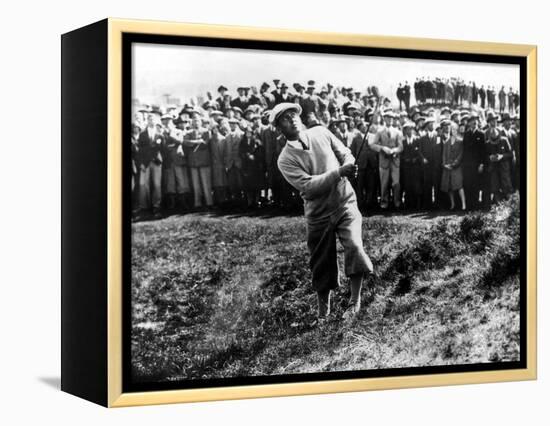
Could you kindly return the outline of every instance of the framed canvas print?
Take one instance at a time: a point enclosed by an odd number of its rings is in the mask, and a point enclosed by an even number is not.
[[[62,35],[62,390],[108,407],[536,379],[536,46],[392,37],[112,19],[108,19]]]

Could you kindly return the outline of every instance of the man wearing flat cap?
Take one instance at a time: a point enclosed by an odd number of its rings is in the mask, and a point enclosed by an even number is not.
[[[275,88],[271,92],[275,99],[280,92],[280,80],[278,79],[274,79],[273,81]]]
[[[399,110],[402,111],[404,102],[404,94],[402,84],[403,83],[399,83],[396,92],[396,96],[399,102]]]
[[[353,88],[347,88],[346,91],[345,95],[348,99],[343,103],[342,108],[342,110],[345,115],[350,115],[350,113],[349,108],[353,105],[355,104],[354,97]]]
[[[231,118],[234,118],[240,121],[243,117],[244,113],[244,110],[238,106],[234,106],[230,108],[233,111],[234,115],[235,116]]]
[[[251,106],[255,107],[255,111],[259,111],[261,108],[265,108],[263,96],[262,98],[259,93],[257,88],[255,86],[251,86],[250,89],[251,93],[249,97],[249,104],[248,108]]]
[[[296,103],[302,106],[302,99],[304,95],[305,87],[299,83],[293,83],[293,87],[295,92],[294,96],[289,100],[293,103]]]
[[[440,201],[440,190],[442,163],[442,148],[441,141],[435,129],[435,118],[429,117],[425,120],[424,127],[425,131],[419,141],[420,153],[422,160],[422,173],[423,187],[422,191],[423,199],[423,208],[430,210],[439,207]]]
[[[411,121],[407,121],[402,125],[403,137],[403,151],[401,159],[401,179],[403,183],[405,208],[410,209],[419,209],[421,206],[422,177],[420,149],[419,138],[412,133],[415,127],[415,123]]]
[[[504,113],[506,109],[506,101],[507,97],[504,86],[502,86],[498,93],[499,105],[499,111],[500,113]]]
[[[404,86],[403,87],[403,97],[405,105],[406,111],[409,111],[410,107],[411,88],[408,82],[409,81],[406,81]]]
[[[217,90],[219,94],[219,96],[216,100],[219,109],[223,112],[225,112],[225,109],[228,107],[227,102],[227,95],[226,95],[228,90],[226,86],[220,85]]]
[[[250,104],[248,94],[249,88],[247,87],[239,87],[237,88],[238,96],[231,101],[231,106],[240,108],[240,110],[245,111],[246,109]]]
[[[473,112],[468,119],[467,129],[464,134],[463,143],[463,155],[462,159],[463,179],[463,184],[466,200],[467,209],[475,209],[479,207],[479,200],[480,192],[483,188],[484,174],[484,170],[486,167],[485,142],[485,133],[479,129],[479,122],[477,113]]]
[[[350,147],[353,155],[356,159],[356,163],[358,167],[358,173],[354,188],[356,193],[360,210],[373,208],[377,200],[378,161],[378,154],[372,150],[369,144],[373,139],[376,133],[376,126],[361,122],[358,127]],[[367,135],[364,134],[368,131]]]
[[[420,138],[424,136],[425,132],[424,123],[425,125],[426,118],[422,116],[419,115],[414,121],[416,126],[416,135]]]
[[[355,176],[357,169],[353,155],[329,130],[322,126],[305,129],[300,119],[301,108],[298,104],[284,103],[276,106],[271,113],[270,120],[282,133],[286,139],[286,144],[278,159],[278,166],[285,179],[298,190],[304,201],[304,211],[307,224],[307,243],[310,254],[310,266],[312,270],[312,284],[318,295],[318,314],[322,320],[330,313],[330,292],[339,286],[339,277],[336,246],[336,235],[344,247],[345,271],[350,280],[351,295],[345,315],[347,320],[359,312],[361,303],[360,292],[364,276],[373,270],[372,263],[363,248],[362,233],[362,218],[358,208],[355,193],[348,179]]]
[[[271,109],[274,107],[275,103],[275,96],[271,93],[267,92],[270,87],[269,83],[265,82],[264,81],[260,87],[260,97],[261,103],[265,109]]]
[[[138,160],[140,171],[140,198],[140,209],[142,212],[152,208],[153,218],[161,218],[160,210],[161,206],[162,190],[162,164],[163,160],[162,153],[162,149],[164,145],[164,137],[161,131],[157,128],[156,117],[154,113],[147,114],[147,127],[140,134],[138,138],[138,145],[139,151]]]
[[[390,178],[392,186],[394,206],[398,209],[401,205],[400,178],[400,156],[403,149],[403,135],[400,130],[392,126],[394,115],[392,111],[388,109],[383,113],[384,123],[378,129],[371,146],[375,151],[379,153],[379,167],[381,190],[381,208],[386,210],[389,206],[389,194]]]
[[[211,136],[210,131],[202,126],[202,120],[199,116],[195,116],[191,122],[191,129],[183,137],[183,145],[188,148],[187,163],[190,170],[191,182],[193,187],[194,201],[194,207],[197,209],[203,208],[203,198],[207,208],[213,207],[212,188],[212,174],[210,148],[210,142]]]
[[[496,107],[496,91],[494,87],[495,86],[490,86],[487,91],[488,95],[488,99],[490,99],[490,102],[489,107],[494,110]]]
[[[243,200],[243,196],[242,191],[243,187],[242,174],[242,162],[239,151],[243,134],[239,127],[239,119],[235,118],[227,120],[230,128],[225,137],[225,142],[223,146],[223,162],[225,167],[229,192],[230,200],[233,206],[240,206]]]
[[[315,85],[314,87],[315,82],[312,80],[308,81],[308,86],[306,92],[302,98],[301,105],[303,109],[303,114],[302,112],[303,117],[308,117],[312,112],[317,117],[319,116],[320,108],[319,104],[318,97],[315,93]]]
[[[188,172],[188,164],[186,155],[182,144],[185,133],[183,130],[177,128],[173,120],[166,118],[163,119],[164,129],[164,142],[162,154],[163,160],[163,177],[167,207],[169,210],[173,210],[178,204],[180,208],[188,208],[187,201],[191,193],[191,187]],[[180,124],[180,119],[177,123]]]
[[[513,192],[512,179],[512,164],[514,157],[513,151],[507,137],[502,135],[500,131],[496,128],[491,128],[488,132],[488,141],[486,145],[486,153],[488,161],[488,170],[490,190],[492,197],[492,202],[498,202]]]
[[[286,102],[290,102],[291,100],[291,96],[288,92],[288,86],[284,83],[283,82],[280,86],[278,91],[274,93],[275,101],[275,105]]]
[[[481,103],[480,102],[481,108],[483,108],[484,110],[486,103],[486,90],[483,85],[480,86],[478,93],[479,91],[479,95]]]
[[[512,165],[513,172],[512,173],[512,177],[513,185],[515,190],[520,190],[520,140],[518,132],[512,128],[512,116],[508,113],[504,113],[502,116],[502,127],[501,132],[508,140],[514,153]]]
[[[485,141],[485,154],[486,172],[483,176],[482,185],[483,183],[482,194],[482,208],[489,208],[491,203],[491,179],[489,170],[490,162],[488,158],[488,154],[489,144],[494,137],[494,134],[500,134],[500,130],[498,127],[499,118],[493,109],[486,112],[486,122],[487,124],[484,129]]]
[[[322,118],[322,114],[326,111],[328,112],[328,108],[330,100],[328,97],[328,90],[325,86],[320,89],[319,95],[317,97],[317,101],[319,110],[319,114]]]
[[[349,129],[348,120],[347,122],[348,116],[342,116],[334,121],[337,127],[333,133],[345,146],[349,148],[355,136],[355,132],[353,132]]]

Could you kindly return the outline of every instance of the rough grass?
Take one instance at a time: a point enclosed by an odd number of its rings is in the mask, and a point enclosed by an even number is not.
[[[420,366],[519,360],[519,200],[513,198],[485,213],[475,213],[464,216],[429,218],[418,216],[376,216],[366,219],[363,228],[366,249],[379,272],[368,279],[363,296],[364,307],[354,322],[346,324],[340,319],[349,296],[347,279],[342,277],[342,284],[333,297],[333,316],[320,328],[316,323],[316,297],[311,288],[303,219],[299,217],[274,217],[270,218],[192,215],[133,225],[132,270],[132,372],[136,381],[155,381]],[[339,263],[343,266],[342,251],[339,247]]]

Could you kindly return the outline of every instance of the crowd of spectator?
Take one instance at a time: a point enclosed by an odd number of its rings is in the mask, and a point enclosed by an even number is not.
[[[190,102],[182,106],[168,105],[138,105],[133,114],[131,142],[132,152],[132,206],[134,219],[159,218],[168,213],[213,210],[277,209],[283,211],[300,210],[302,202],[298,193],[285,181],[277,167],[277,158],[286,142],[285,138],[269,121],[269,111],[282,101],[300,104],[302,121],[306,127],[324,126],[331,130],[355,156],[359,175],[352,181],[362,213],[390,210],[395,211],[457,209],[466,210],[484,208],[520,189],[520,145],[519,94],[515,89],[495,91],[495,86],[486,86],[458,79],[418,78],[411,88],[408,82],[399,83],[395,98],[382,96],[375,85],[362,90],[327,84],[319,88],[312,79],[305,84],[293,83],[292,88],[278,80],[255,87],[238,87],[235,96],[222,84],[217,88],[218,96],[206,93],[202,102]]]

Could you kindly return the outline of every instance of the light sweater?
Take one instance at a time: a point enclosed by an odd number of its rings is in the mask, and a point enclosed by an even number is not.
[[[309,148],[305,150],[293,147],[287,143],[283,149],[278,159],[278,166],[283,176],[293,187],[297,189],[304,200],[304,211],[306,219],[312,221],[329,216],[347,204],[356,202],[355,192],[347,178],[340,176],[339,171],[340,166],[346,164],[353,164],[355,160],[349,149],[333,134],[326,128],[322,126],[317,126],[300,132],[300,138]]]

